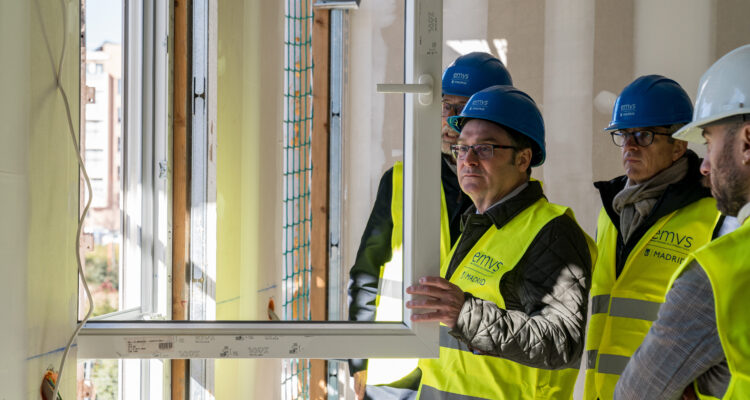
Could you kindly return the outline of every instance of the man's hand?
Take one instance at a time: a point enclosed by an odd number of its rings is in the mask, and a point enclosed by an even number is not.
[[[406,292],[413,295],[421,295],[426,297],[411,300],[406,303],[406,307],[410,309],[428,309],[433,311],[420,314],[412,314],[411,321],[438,321],[453,329],[457,322],[459,313],[465,300],[464,293],[459,287],[442,278],[441,277],[421,277],[418,284],[407,287]]]
[[[354,382],[354,388],[356,396],[358,400],[363,400],[365,395],[366,384],[367,378],[367,370],[362,370],[353,374]]]

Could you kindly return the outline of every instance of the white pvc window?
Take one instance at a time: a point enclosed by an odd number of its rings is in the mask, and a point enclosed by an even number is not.
[[[143,37],[130,37],[143,45],[142,52],[128,59],[129,79],[125,81],[126,105],[125,118],[131,140],[125,144],[128,155],[126,176],[141,176],[140,185],[134,181],[126,182],[125,204],[127,209],[124,258],[141,262],[141,290],[128,321],[98,320],[87,323],[78,337],[78,358],[314,358],[319,359],[373,357],[435,357],[438,353],[438,323],[410,323],[411,310],[404,308],[403,321],[391,323],[307,322],[245,322],[132,320],[135,312],[141,317],[157,318],[168,315],[168,305],[159,294],[168,289],[169,241],[169,183],[159,175],[159,162],[166,161],[167,81],[165,38],[167,15],[166,3],[157,4],[140,10]],[[404,287],[414,282],[418,277],[439,274],[439,157],[439,137],[433,133],[439,131],[442,30],[442,1],[410,0],[406,2],[405,45],[405,82],[416,86],[390,87],[390,91],[399,90],[411,93],[405,96],[404,157]],[[217,24],[215,14],[208,12],[208,54],[217,39],[210,34],[212,24]],[[211,121],[211,65],[206,92],[207,118]],[[138,10],[129,10],[129,16],[139,18]],[[138,29],[139,22],[134,19],[129,29]],[[203,232],[212,232],[209,218]],[[206,171],[211,178],[210,165]]]
[[[123,63],[122,67],[126,85],[122,101],[125,112],[121,136],[122,150],[118,165],[122,182],[120,200],[121,223],[120,228],[121,239],[119,284],[120,290],[118,311],[96,316],[95,321],[169,319],[169,271],[167,267],[170,263],[169,238],[168,179],[165,168],[168,162],[167,139],[167,47],[168,8],[163,4],[146,6],[140,1],[124,1]],[[100,164],[107,163],[104,144],[87,151],[87,166],[94,181],[106,179],[106,175],[94,171],[104,171]],[[87,129],[87,145],[96,145],[107,138],[96,129],[101,124],[91,124],[94,130]],[[94,204],[106,197],[94,195]],[[120,149],[120,143],[110,143],[109,147]],[[106,99],[100,98],[98,104],[103,104]]]

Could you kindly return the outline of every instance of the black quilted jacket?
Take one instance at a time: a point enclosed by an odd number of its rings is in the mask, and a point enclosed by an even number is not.
[[[393,221],[391,220],[392,172],[392,167],[382,176],[373,208],[361,240],[354,264],[350,271],[350,280],[348,288],[349,298],[349,320],[356,321],[373,321],[375,317],[375,303],[377,295],[379,277],[382,266],[392,259],[391,238],[393,227]],[[445,195],[450,227],[451,245],[453,245],[460,235],[461,215],[472,203],[470,198],[461,192],[456,175],[447,164],[446,156],[442,156],[441,165],[441,182]],[[350,374],[367,368],[366,360],[358,359],[349,360]]]
[[[468,292],[456,326],[450,333],[473,349],[483,353],[499,356],[528,366],[547,369],[578,367],[583,349],[587,310],[587,301],[591,278],[592,262],[584,233],[574,220],[566,214],[552,220],[540,230],[522,258],[515,267],[502,278],[499,289],[505,302],[505,309],[499,308],[495,303],[476,298]],[[445,279],[449,279],[461,261],[491,225],[501,228],[515,216],[544,195],[540,183],[533,181],[517,195],[479,215],[472,206],[464,215],[463,231]]]

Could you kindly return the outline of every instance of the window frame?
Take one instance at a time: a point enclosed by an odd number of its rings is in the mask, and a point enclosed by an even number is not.
[[[89,321],[80,332],[78,342],[78,358],[213,358],[304,358],[327,359],[388,357],[438,357],[439,326],[436,322],[414,324],[410,320],[412,311],[404,307],[403,321],[391,323],[326,321],[260,322],[222,321]],[[442,69],[442,1],[410,0],[405,3],[405,82],[424,83],[424,74],[432,80],[432,99],[426,104],[413,93],[405,95],[404,141],[404,282],[409,285],[422,276],[439,275],[439,220],[440,196],[439,137],[433,133],[440,130],[440,80]],[[155,138],[167,130],[167,76],[166,50],[159,45],[164,38],[153,32],[164,32],[169,13],[164,16],[155,5],[153,10],[143,8],[144,58],[128,57],[127,64],[130,80],[126,82],[126,105],[126,120],[129,126],[142,129],[142,145],[143,193],[126,193],[129,202],[143,201],[142,214],[136,220],[144,221],[141,233],[141,259],[144,275],[163,272],[162,265],[168,266],[170,252],[169,215],[170,185],[155,178],[158,168],[157,154],[166,154],[166,141],[161,142]],[[142,296],[144,309],[151,311],[154,292],[147,284]],[[127,160],[133,156],[134,143],[126,143]],[[137,230],[129,225],[129,233],[136,237]],[[209,38],[209,46],[215,46],[217,40]],[[164,249],[158,249],[158,243],[164,243]],[[127,185],[126,190],[140,190]]]
[[[169,168],[168,101],[168,53],[167,44],[169,8],[164,4],[156,4],[149,8],[141,1],[123,0],[123,71],[126,78],[122,102],[124,114],[121,139],[123,148],[121,199],[122,250],[120,254],[120,310],[91,318],[90,321],[140,320],[169,318],[171,296],[162,295],[171,290],[169,279],[171,256],[169,241],[171,234],[171,216],[168,202],[171,188],[168,173]],[[153,68],[144,68],[146,64]]]
[[[102,322],[165,319],[171,315],[171,286],[170,282],[171,250],[169,243],[171,232],[169,161],[169,97],[168,84],[169,70],[168,35],[170,10],[167,2],[148,3],[141,0],[122,0],[122,63],[124,80],[119,78],[117,90],[122,97],[122,106],[118,108],[118,118],[122,118],[121,141],[122,150],[120,210],[121,214],[120,291],[120,310],[91,318],[83,328]],[[164,384],[169,375],[169,367],[163,360],[153,359],[127,360],[116,355],[78,352],[77,359],[118,358],[118,391],[123,398],[138,394],[139,399],[167,398],[168,389]],[[78,346],[84,346],[79,337]]]

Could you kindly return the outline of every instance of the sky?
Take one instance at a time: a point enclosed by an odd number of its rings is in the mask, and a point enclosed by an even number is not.
[[[123,13],[121,0],[86,0],[86,30],[87,40],[86,44],[87,50],[93,50],[101,46],[103,42],[108,41],[116,43],[122,43],[122,21]]]

